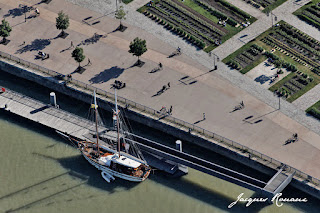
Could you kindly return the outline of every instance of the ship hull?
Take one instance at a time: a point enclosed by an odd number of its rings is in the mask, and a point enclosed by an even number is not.
[[[121,173],[120,173],[98,163],[88,157],[83,153],[81,152],[84,157],[88,162],[99,170],[103,172],[109,173],[110,174],[116,177],[130,181],[135,182],[141,182],[145,180],[148,176],[148,175],[145,176],[141,178],[140,177],[136,177],[128,175]]]

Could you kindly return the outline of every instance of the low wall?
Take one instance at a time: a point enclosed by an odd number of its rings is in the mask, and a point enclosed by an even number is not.
[[[164,123],[159,120],[152,119],[152,118],[145,115],[129,109],[126,109],[126,114],[129,119],[147,126],[156,129],[185,141],[195,144],[209,150],[213,151],[238,162],[255,169],[265,174],[272,176],[277,172],[276,170],[271,168],[251,159],[242,153],[236,152],[218,144],[209,141],[201,137],[182,130],[170,125]],[[7,72],[11,74],[31,81],[39,84],[53,90],[74,98],[90,104],[92,100],[92,94],[87,93],[67,86],[64,81],[59,81],[58,79],[37,73],[27,69],[18,64],[11,64],[8,62],[0,61],[0,70]],[[315,197],[320,199],[320,191],[296,179],[292,179],[291,185],[298,189]],[[105,110],[110,111],[110,104],[114,104],[113,102],[109,102],[106,100],[99,99],[99,106]]]

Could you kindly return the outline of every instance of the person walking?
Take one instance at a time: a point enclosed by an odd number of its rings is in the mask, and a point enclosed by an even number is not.
[[[88,57],[88,61],[87,65],[92,65],[92,64],[89,58]]]
[[[172,110],[173,108],[171,104],[169,111],[170,116],[172,114]]]
[[[205,113],[203,113],[203,120],[206,120]]]
[[[71,44],[70,48],[74,48],[73,40],[72,42],[71,40]]]
[[[168,82],[168,85],[167,83],[168,86],[168,90],[170,87],[170,82]]]

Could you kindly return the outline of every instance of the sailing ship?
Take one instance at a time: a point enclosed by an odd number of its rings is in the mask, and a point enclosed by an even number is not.
[[[122,128],[123,124],[120,120],[120,110],[118,109],[116,91],[115,89],[115,109],[113,112],[114,127],[105,134],[103,138],[107,140],[102,141],[99,139],[98,124],[98,108],[95,91],[94,94],[94,103],[90,107],[94,110],[95,118],[95,136],[96,140],[95,142],[88,140],[81,140],[65,134],[61,132],[57,132],[61,135],[67,138],[76,145],[85,159],[92,165],[101,171],[102,177],[108,182],[115,179],[114,177],[118,177],[129,181],[138,182],[142,182],[149,176],[151,169],[144,159],[141,152],[130,137]]]

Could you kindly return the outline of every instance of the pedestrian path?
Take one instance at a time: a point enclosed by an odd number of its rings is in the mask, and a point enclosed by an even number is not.
[[[294,105],[299,108],[305,111],[307,109],[314,104],[319,101],[320,101],[320,84],[317,85],[306,93],[293,102]]]

